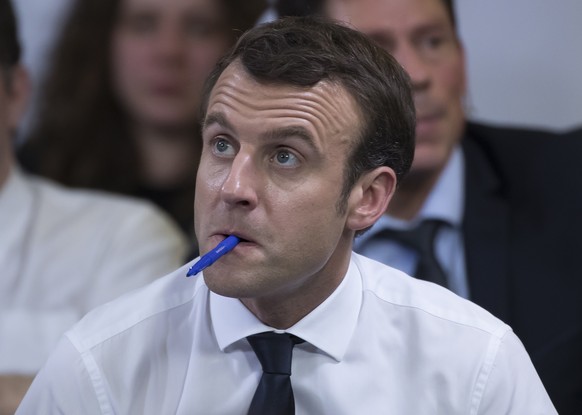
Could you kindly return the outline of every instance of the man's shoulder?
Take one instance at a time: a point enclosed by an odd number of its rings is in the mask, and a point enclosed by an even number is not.
[[[582,154],[582,129],[563,132],[512,127],[468,123],[462,143],[466,169],[467,188],[481,188],[478,184],[496,182],[502,192],[516,200],[546,204],[552,204],[561,199],[566,190],[582,187],[582,166],[579,162],[579,154]],[[570,204],[578,209],[582,202],[579,192],[569,192]],[[540,194],[548,197],[540,198]]]
[[[478,305],[457,295],[451,291],[435,284],[414,278],[398,270],[360,255],[355,254],[355,260],[361,273],[364,283],[364,292],[369,292],[378,300],[389,306],[390,310],[399,310],[406,319],[410,317],[434,325],[465,327],[469,330],[477,330],[496,337],[503,337],[506,332],[511,330],[506,324]]]
[[[542,171],[539,167],[541,163],[552,166],[556,165],[569,168],[576,168],[579,164],[576,159],[582,150],[582,130],[555,131],[541,128],[537,129],[533,128],[504,125],[496,125],[467,122],[464,135],[461,143],[464,149],[465,156],[469,162],[476,157],[486,157],[491,164],[504,167],[509,170],[523,170],[523,168],[530,168],[536,171]],[[542,169],[547,173],[548,169]]]
[[[474,140],[480,142],[491,142],[493,145],[506,143],[509,140],[525,140],[529,139],[534,140],[538,143],[543,144],[563,135],[547,128],[537,128],[522,126],[499,124],[489,124],[470,121],[466,123],[465,138],[469,140]]]
[[[202,278],[187,278],[186,273],[190,264],[186,264],[178,269],[162,277],[143,287],[134,290],[119,297],[92,310],[68,331],[66,335],[80,353],[97,347],[115,337],[126,336],[127,340],[122,343],[130,344],[130,339],[134,337],[142,341],[149,341],[153,343],[157,337],[164,338],[164,330],[172,330],[172,325],[167,323],[178,314],[183,314],[185,319],[191,312],[191,304],[204,296],[208,291]]]

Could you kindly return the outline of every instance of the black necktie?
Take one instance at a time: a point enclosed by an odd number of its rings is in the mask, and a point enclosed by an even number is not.
[[[288,333],[265,332],[246,337],[262,365],[263,373],[249,409],[248,415],[295,415],[294,397],[290,379],[291,369],[292,352],[294,345],[304,341]]]
[[[417,252],[419,257],[416,269],[413,275],[417,278],[433,282],[443,286],[447,288],[447,278],[434,253],[434,240],[439,227],[445,223],[438,220],[423,220],[417,227],[407,230],[396,230],[392,229],[382,231],[379,236],[389,238],[401,243]]]

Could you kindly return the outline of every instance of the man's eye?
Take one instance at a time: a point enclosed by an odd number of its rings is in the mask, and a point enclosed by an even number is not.
[[[435,59],[439,58],[452,49],[450,47],[454,45],[453,38],[445,34],[435,34],[433,35],[429,35],[422,37],[419,41],[418,46],[421,52],[427,57]]]
[[[216,140],[213,146],[214,152],[217,154],[224,155],[228,155],[232,154],[233,148],[232,150],[232,146],[227,140],[223,139],[219,139],[217,140]]]
[[[274,160],[277,163],[282,166],[289,167],[293,167],[297,165],[298,164],[298,160],[296,156],[292,153],[286,150],[281,150],[276,153]]]
[[[439,47],[443,42],[443,38],[441,37],[434,36],[426,39],[425,44],[426,42],[427,47],[432,48],[434,49]]]

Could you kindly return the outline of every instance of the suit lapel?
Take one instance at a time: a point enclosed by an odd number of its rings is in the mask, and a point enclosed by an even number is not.
[[[509,280],[508,276],[509,266],[509,209],[507,201],[503,197],[500,179],[482,149],[471,139],[466,138],[462,141],[465,158],[465,207],[463,223],[464,246],[468,280],[470,292],[470,299],[506,322],[510,323],[509,292]]]

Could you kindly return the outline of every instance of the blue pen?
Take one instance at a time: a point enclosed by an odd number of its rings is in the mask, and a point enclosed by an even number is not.
[[[197,274],[214,263],[221,257],[229,252],[240,242],[239,238],[233,235],[230,235],[221,242],[213,249],[204,255],[191,267],[187,273],[187,277],[189,277]]]

